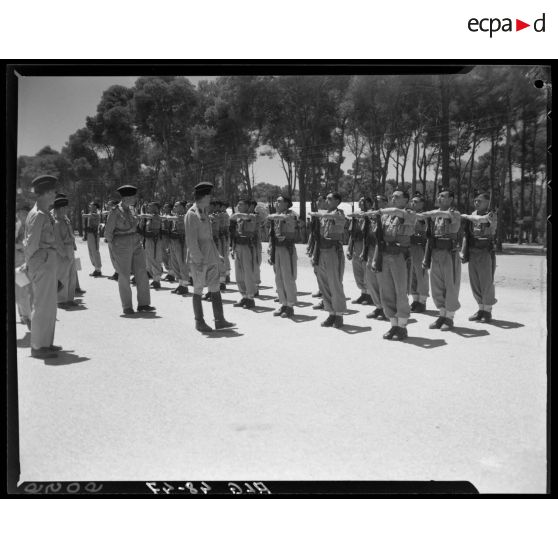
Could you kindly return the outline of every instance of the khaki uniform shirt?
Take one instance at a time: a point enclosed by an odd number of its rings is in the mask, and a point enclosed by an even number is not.
[[[25,235],[23,243],[24,247],[25,261],[28,263],[32,256],[39,250],[52,249],[56,249],[56,242],[54,234],[53,220],[50,214],[39,209],[36,203],[27,216],[25,227]]]
[[[109,213],[105,228],[104,235],[108,242],[112,242],[115,236],[131,234],[137,232],[138,219],[128,206],[126,208],[119,204]]]
[[[194,204],[187,212],[184,218],[184,224],[186,240],[187,254],[187,262],[196,265],[210,265],[219,263],[219,255],[213,237],[212,227],[207,213],[199,208]]]

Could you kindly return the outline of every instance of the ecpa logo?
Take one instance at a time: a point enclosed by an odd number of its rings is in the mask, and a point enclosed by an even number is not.
[[[515,30],[513,27],[512,18],[484,18],[480,19],[472,18],[468,22],[468,29],[472,32],[488,32],[491,39],[493,34],[500,31],[507,32],[520,31],[532,25],[519,19],[515,18]],[[532,26],[535,32],[545,32],[545,13],[543,13],[541,17],[535,20]]]

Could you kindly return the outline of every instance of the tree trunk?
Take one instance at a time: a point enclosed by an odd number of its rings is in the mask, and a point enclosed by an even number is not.
[[[437,195],[437,189],[438,181],[440,166],[440,157],[438,156],[437,158],[435,174],[433,189],[433,197],[432,202],[434,206],[436,204],[435,203]]]
[[[412,170],[412,179],[411,190],[413,194],[416,190],[417,164],[418,140],[418,135],[414,137],[413,146]]]
[[[525,202],[524,198],[525,194],[525,182],[526,160],[526,136],[527,132],[526,129],[526,122],[525,107],[522,114],[522,127],[521,148],[520,169],[521,167],[520,190],[520,209],[519,207],[520,215],[519,240],[519,244],[522,244],[523,240],[525,211]]]
[[[442,169],[442,186],[449,189],[449,109],[448,76],[440,76],[441,102],[441,139],[440,143],[441,147]]]
[[[471,194],[474,166],[475,158],[475,153],[477,145],[476,138],[476,132],[473,137],[472,153],[471,158],[471,165],[469,173],[469,176],[467,188],[466,211],[466,213],[469,213],[470,209]]]

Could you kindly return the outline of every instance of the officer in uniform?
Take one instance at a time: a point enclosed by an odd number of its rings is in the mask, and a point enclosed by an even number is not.
[[[113,210],[117,208],[121,198],[119,191],[115,191],[110,194],[109,199],[107,203],[107,211],[106,213],[108,221],[108,216]],[[116,263],[113,253],[111,244],[108,244],[109,257],[110,257],[114,272],[112,276],[108,277],[108,279],[118,281],[118,275]],[[104,238],[105,242],[108,242],[105,233]],[[106,230],[106,223],[105,228]]]
[[[24,252],[28,275],[32,285],[33,299],[31,317],[31,356],[35,358],[54,358],[61,347],[53,345],[57,308],[57,274],[56,241],[54,236],[53,221],[48,209],[54,202],[57,179],[49,175],[42,175],[33,180],[32,187],[37,197],[36,203],[27,216],[25,227]]]
[[[19,204],[16,212],[15,249],[15,257],[14,261],[16,269],[20,269],[24,272],[26,271],[25,264],[24,244],[25,234],[25,223],[29,212],[31,208],[26,204]],[[15,298],[19,316],[21,323],[26,324],[28,329],[31,330],[31,313],[32,309],[31,304],[31,284],[29,283],[21,287],[16,281],[15,286]]]
[[[101,271],[102,265],[99,247],[99,230],[101,222],[100,206],[98,202],[94,201],[89,204],[89,214],[82,214],[82,218],[85,218],[84,239],[87,241],[89,256],[94,269],[90,276],[95,277],[101,277],[102,275]]]
[[[408,271],[407,262],[409,255],[410,239],[415,230],[416,216],[415,212],[407,208],[409,193],[401,190],[395,190],[392,195],[392,207],[378,210],[381,220],[384,238],[382,270],[378,274],[382,307],[391,324],[390,330],[383,335],[384,339],[402,340],[408,337],[407,328],[407,322],[410,315],[410,309],[407,292],[408,282]]]
[[[424,251],[426,243],[426,224],[424,220],[417,219],[414,233],[411,237],[410,254],[410,291],[413,301],[410,308],[411,312],[423,313],[426,309],[426,301],[429,295],[429,271],[422,266],[424,258]],[[424,210],[424,197],[417,191],[411,199],[411,209],[420,215]]]
[[[255,297],[259,297],[259,287],[261,283],[261,273],[262,253],[261,230],[264,220],[260,214],[257,210],[257,203],[255,200],[251,200],[250,202],[249,212],[257,216],[258,218],[257,222],[258,226],[256,233],[256,261],[255,274],[256,290]]]
[[[66,209],[69,203],[66,195],[58,192],[54,201],[52,212],[52,216],[54,220],[54,226],[53,228],[56,242],[57,258],[57,280],[62,284],[62,288],[58,292],[58,307],[64,309],[78,305],[74,300],[75,294],[77,273],[76,272],[74,251],[76,247],[72,224],[66,214]]]
[[[374,311],[369,314],[365,317],[380,320],[387,319],[382,307],[378,277],[378,273],[372,268],[374,253],[377,244],[376,231],[381,218],[378,214],[366,217],[370,220],[367,236],[368,251],[365,269],[365,282],[373,303],[376,307]],[[376,208],[381,209],[386,207],[388,202],[387,197],[383,194],[376,195]]]
[[[152,312],[156,309],[150,305],[150,298],[149,283],[146,269],[145,258],[140,236],[138,232],[138,216],[130,209],[136,201],[137,187],[130,185],[124,185],[117,189],[122,198],[120,204],[109,214],[105,230],[105,237],[113,254],[118,275],[119,292],[124,314],[134,314],[132,295],[130,284],[130,276],[132,272],[136,279],[137,290],[138,312]]]
[[[170,229],[172,225],[171,221],[164,219],[163,218],[161,228],[161,245],[163,257],[163,263],[168,274],[161,280],[174,283],[175,279],[170,270]],[[165,217],[171,216],[173,206],[170,202],[166,202],[163,206],[162,212],[162,216]]]
[[[223,281],[220,277],[221,286],[221,290],[224,290],[222,284],[225,283],[225,289],[227,283],[230,283],[230,275],[231,267],[229,253],[229,249],[230,219],[227,211],[228,205],[226,202],[220,201],[219,204],[220,209],[219,214],[219,252],[223,258],[223,264],[225,276]]]
[[[313,266],[313,270],[317,281],[317,271],[318,267],[317,263],[319,256],[319,235],[320,221],[318,216],[310,216],[309,223],[309,232],[307,246],[307,253],[310,257]],[[326,197],[323,195],[318,195],[316,202],[316,206],[317,212],[327,212],[327,206]],[[323,310],[325,306],[322,299],[318,304],[314,305],[313,308]],[[323,298],[318,286],[318,290],[312,294],[312,297],[317,298]]]
[[[349,243],[347,253],[347,259],[352,262],[352,268],[356,283],[361,292],[360,296],[351,302],[355,304],[360,304],[364,305],[373,304],[371,294],[369,294],[365,279],[365,270],[366,264],[360,257],[362,253],[364,244],[363,234],[364,222],[364,212],[369,211],[372,207],[372,200],[368,197],[360,197],[358,204],[360,212],[351,217],[349,229]]]
[[[437,199],[439,209],[427,211],[417,216],[418,220],[428,218],[433,220],[433,233],[430,275],[432,298],[439,312],[437,319],[429,325],[430,329],[440,329],[446,332],[454,327],[453,319],[456,311],[460,308],[459,295],[461,276],[461,260],[459,256],[458,235],[461,225],[461,215],[453,206],[454,198],[453,192],[443,188],[439,193]]]
[[[258,272],[258,231],[260,223],[258,214],[249,212],[250,204],[249,200],[242,199],[238,201],[237,213],[233,214],[231,219],[236,225],[235,231],[232,239],[233,247],[233,256],[235,260],[235,276],[239,291],[241,295],[241,299],[232,306],[250,309],[255,307],[254,296],[255,298],[258,288],[257,282]]]
[[[150,273],[153,279],[151,285],[155,290],[161,287],[160,283],[162,274],[162,263],[163,259],[161,233],[162,220],[160,214],[160,205],[158,201],[153,201],[148,204],[148,215],[140,215],[144,220],[141,228],[144,239],[144,247],[145,251],[147,272]]]
[[[320,325],[324,327],[343,328],[343,314],[347,311],[345,295],[343,288],[343,278],[345,262],[343,251],[343,241],[346,219],[343,211],[338,208],[341,198],[340,194],[336,192],[330,192],[326,197],[327,209],[325,213],[317,212],[310,215],[320,219],[319,258],[317,269],[317,276],[319,288],[323,298],[324,308],[329,314],[328,318]]]
[[[218,266],[219,270],[220,290],[225,290],[225,267],[223,255],[221,252],[220,231],[221,226],[220,211],[220,203],[216,200],[211,200],[207,213],[212,229],[213,239],[218,251],[220,257]],[[203,300],[212,300],[211,291],[208,290]]]
[[[195,186],[194,191],[195,202],[185,215],[185,228],[187,251],[187,261],[192,275],[194,292],[193,299],[193,306],[195,318],[196,330],[204,333],[213,331],[204,320],[201,294],[206,284],[211,294],[211,298],[216,330],[232,327],[236,325],[225,320],[219,282],[219,254],[213,238],[212,228],[207,213],[213,187],[212,183],[202,182]]]
[[[497,301],[495,297],[494,275],[496,265],[494,240],[497,228],[497,218],[495,213],[489,211],[490,196],[486,193],[479,193],[474,200],[475,210],[471,215],[461,215],[462,219],[469,221],[472,229],[472,235],[469,248],[469,276],[471,288],[479,310],[468,319],[472,321],[478,321],[484,323],[490,322],[492,318],[492,307]]]
[[[294,316],[294,306],[297,301],[297,287],[296,283],[297,273],[297,256],[295,243],[298,237],[299,231],[298,215],[290,209],[292,205],[292,200],[283,194],[276,199],[276,206],[277,212],[267,217],[273,230],[270,239],[269,251],[270,255],[270,263],[273,267],[275,275],[276,287],[281,307],[272,314],[279,317],[286,318]]]
[[[169,232],[170,244],[170,267],[173,277],[177,279],[179,283],[178,287],[170,293],[183,295],[188,294],[188,286],[189,272],[186,255],[185,232],[184,226],[185,204],[181,201],[176,201],[173,210],[173,215],[166,218],[171,224]]]

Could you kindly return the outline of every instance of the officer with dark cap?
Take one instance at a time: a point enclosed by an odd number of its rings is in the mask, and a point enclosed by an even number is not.
[[[60,308],[65,308],[78,305],[74,300],[75,294],[77,273],[76,271],[74,251],[76,247],[72,224],[66,214],[66,210],[69,202],[67,196],[61,193],[57,193],[53,204],[52,215],[54,219],[54,233],[56,241],[57,255],[57,280],[62,284],[62,288],[58,292],[58,304]]]
[[[417,219],[414,233],[411,237],[410,252],[410,263],[409,290],[413,300],[410,308],[411,312],[423,313],[426,309],[426,301],[429,295],[429,270],[422,267],[426,243],[426,221]],[[411,209],[420,215],[424,210],[424,198],[420,192],[415,192],[412,197],[411,202]]]
[[[14,261],[16,270],[20,270],[22,273],[26,271],[24,250],[25,226],[26,219],[31,207],[25,203],[18,203],[16,211],[15,236],[15,257]],[[21,323],[26,324],[28,329],[31,330],[31,299],[32,295],[30,282],[22,285],[16,280],[15,287],[15,298]]]
[[[82,213],[82,219],[84,219],[84,238],[87,242],[89,255],[94,270],[90,275],[93,277],[101,277],[102,275],[101,271],[102,265],[99,247],[99,231],[101,220],[100,205],[98,201],[92,201],[89,205],[89,213]]]
[[[468,319],[472,321],[478,321],[484,323],[490,322],[492,318],[492,307],[497,301],[495,297],[494,275],[496,266],[495,251],[495,238],[497,227],[497,218],[494,212],[489,211],[490,197],[488,193],[480,193],[474,198],[475,211],[470,215],[461,215],[462,219],[469,221],[472,227],[472,237],[469,248],[469,276],[471,288],[479,310]]]
[[[33,190],[37,197],[37,201],[27,216],[24,243],[24,252],[28,275],[32,285],[33,298],[31,318],[31,356],[35,358],[51,358],[56,356],[61,347],[53,345],[57,310],[57,273],[56,242],[54,234],[53,220],[49,212],[50,206],[54,203],[57,180],[54,176],[43,175],[34,179],[32,183]]]
[[[113,191],[109,196],[107,204],[107,211],[102,213],[107,214],[107,221],[108,217],[113,210],[117,208],[119,203],[121,199],[121,194],[117,191]],[[118,281],[118,274],[116,264],[113,253],[111,244],[108,245],[110,259],[113,266],[114,272],[112,276],[108,277],[108,279]],[[105,242],[107,242],[106,235],[105,236]]]
[[[219,282],[219,254],[213,238],[212,228],[207,211],[210,203],[213,184],[206,182],[201,182],[194,187],[194,193],[195,203],[187,212],[184,220],[185,224],[185,235],[187,251],[187,259],[194,286],[193,305],[196,330],[204,333],[211,332],[212,328],[205,323],[203,313],[202,298],[203,288],[206,284],[211,294],[212,306],[216,330],[232,327],[236,325],[225,320]]]
[[[132,295],[130,284],[130,276],[132,271],[136,279],[138,307],[137,312],[152,312],[156,309],[150,305],[150,293],[144,253],[141,243],[141,238],[138,232],[138,216],[130,210],[136,200],[137,188],[131,185],[124,185],[117,189],[122,198],[120,204],[109,214],[105,230],[105,238],[112,249],[118,275],[118,286],[124,314],[134,314]]]

